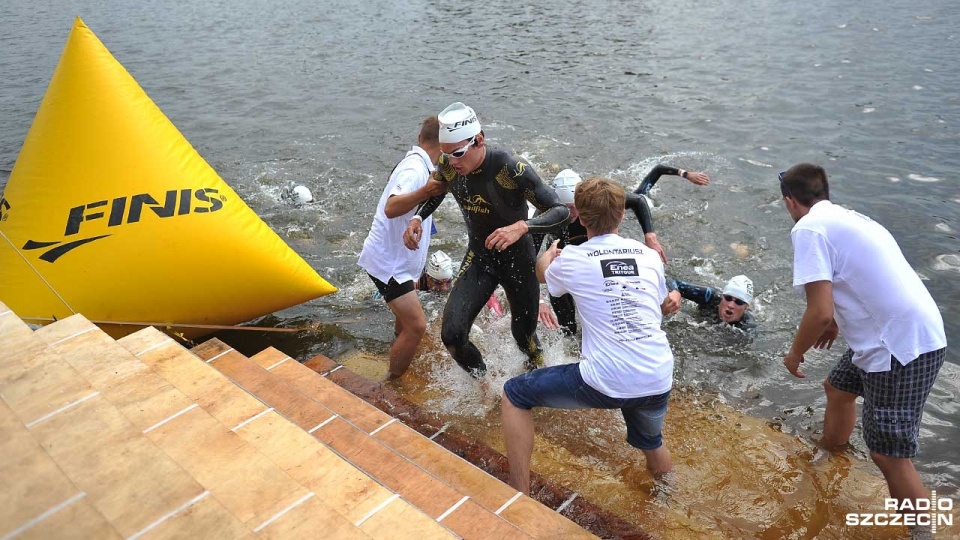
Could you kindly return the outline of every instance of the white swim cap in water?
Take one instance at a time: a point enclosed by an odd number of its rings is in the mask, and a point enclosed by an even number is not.
[[[440,143],[454,143],[469,139],[480,133],[481,126],[476,114],[472,108],[460,102],[455,102],[443,110],[438,116],[440,125],[439,140]]]
[[[723,290],[723,294],[732,296],[741,300],[742,300],[748,304],[752,303],[754,291],[753,282],[749,278],[744,275],[739,275],[730,279]]]
[[[428,261],[426,271],[429,276],[436,280],[440,280],[451,279],[453,275],[452,268],[452,260],[444,251],[438,250],[431,254]]]
[[[564,169],[557,174],[553,182],[553,186],[562,203],[571,205],[574,201],[574,196],[576,185],[580,183],[582,179],[577,173],[570,169]]]
[[[294,197],[301,203],[309,203],[315,201],[311,192],[307,187],[301,185],[297,185],[293,190]]]

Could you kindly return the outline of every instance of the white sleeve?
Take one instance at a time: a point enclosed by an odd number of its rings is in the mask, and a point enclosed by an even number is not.
[[[399,168],[395,173],[395,182],[390,192],[390,196],[407,194],[415,191],[425,184],[422,174],[414,168],[407,167],[405,168]]]
[[[791,233],[794,250],[794,271],[793,286],[801,291],[805,284],[817,281],[832,281],[833,275],[833,248],[822,234],[806,229],[798,229]]]

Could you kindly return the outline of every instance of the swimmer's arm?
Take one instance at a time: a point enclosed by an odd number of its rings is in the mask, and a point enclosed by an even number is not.
[[[519,178],[515,179],[520,188],[524,190],[525,198],[533,204],[541,213],[532,218],[525,221],[526,226],[530,232],[559,232],[569,219],[570,212],[566,205],[560,202],[559,198],[554,190],[550,188],[528,167]]]
[[[667,280],[668,286],[671,290],[677,290],[683,298],[693,301],[699,305],[703,306],[708,305],[719,298],[719,292],[710,287],[702,286],[678,280]]]
[[[706,185],[710,182],[707,175],[703,173],[694,171],[689,171],[665,165],[658,164],[645,177],[634,193],[639,194],[646,194],[651,190],[662,175],[674,175],[682,177],[697,185]]]
[[[644,198],[638,194],[634,193],[627,193],[626,196],[625,208],[633,211],[644,234],[655,232],[652,222],[652,215],[649,206]]]
[[[405,215],[422,203],[433,197],[439,197],[441,201],[445,195],[447,184],[444,182],[436,181],[431,177],[424,186],[410,193],[399,194],[390,196],[385,205],[384,210],[386,217],[391,219]]]
[[[424,219],[430,216],[440,205],[445,197],[446,194],[428,198],[423,204],[421,204],[416,213],[411,219],[418,218],[422,221]]]

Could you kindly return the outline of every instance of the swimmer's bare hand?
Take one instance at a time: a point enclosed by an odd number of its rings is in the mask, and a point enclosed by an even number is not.
[[[687,180],[696,185],[701,186],[708,185],[710,180],[706,174],[700,172],[692,171],[687,171]]]
[[[423,233],[422,226],[422,219],[411,219],[406,230],[404,231],[403,238],[403,242],[406,247],[411,250],[417,250]]]
[[[489,235],[485,242],[486,248],[494,250],[503,251],[522,237],[529,229],[528,225],[523,221],[519,221],[511,225],[499,228]]]

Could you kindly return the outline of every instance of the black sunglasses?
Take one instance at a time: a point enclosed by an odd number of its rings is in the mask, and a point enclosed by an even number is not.
[[[778,174],[778,180],[779,178],[781,192],[784,197],[792,197],[791,192],[788,187],[785,183],[783,177],[786,172],[787,171],[783,171]]]
[[[736,305],[741,306],[746,304],[746,302],[742,300],[731,295],[725,294],[722,298],[728,302],[734,302]]]

